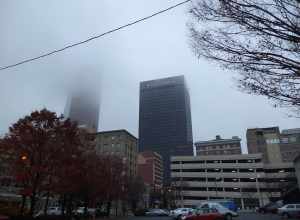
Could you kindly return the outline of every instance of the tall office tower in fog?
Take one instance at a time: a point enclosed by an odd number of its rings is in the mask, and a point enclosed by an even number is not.
[[[152,151],[157,152],[163,157],[164,175],[164,184],[168,183],[170,179],[170,156],[179,155],[193,155],[193,146],[192,129],[189,93],[185,81],[184,76],[178,76],[142,82],[140,84],[140,96],[139,119],[139,152],[151,150]]]
[[[65,117],[69,118],[73,121],[77,122],[79,127],[84,128],[86,128],[88,131],[95,132],[98,130],[99,110],[99,95],[98,93],[94,91],[90,91],[87,89],[82,89],[82,88],[75,91],[73,91],[68,99],[67,105],[65,111]]]

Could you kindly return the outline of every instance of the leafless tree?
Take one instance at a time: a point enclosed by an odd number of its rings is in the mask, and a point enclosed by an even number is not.
[[[300,0],[195,0],[190,11],[194,20],[188,25],[190,32],[191,42],[191,46],[196,55],[216,62],[226,69],[239,71],[240,76],[237,80],[239,89],[248,93],[266,96],[275,101],[275,106],[288,107],[293,111],[299,113],[300,107],[300,19]]]

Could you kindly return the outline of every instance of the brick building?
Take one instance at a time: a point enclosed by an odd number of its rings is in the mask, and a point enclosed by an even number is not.
[[[133,135],[128,132],[128,131],[123,129],[123,130],[104,131],[96,133],[96,151],[100,153],[107,154],[111,154],[116,155],[121,157],[126,164],[127,166],[128,175],[131,176],[136,176],[137,170],[137,156],[138,152],[137,143],[138,139]]]
[[[146,185],[153,187],[156,189],[160,189],[162,187],[163,179],[163,163],[161,155],[155,152],[150,151],[146,151],[138,154],[137,167],[138,165],[137,171],[138,169],[138,175],[142,177]]]
[[[196,155],[224,155],[241,154],[241,140],[238,136],[234,136],[230,139],[222,139],[220,135],[216,135],[216,139],[207,141],[201,141],[195,142],[196,151]]]

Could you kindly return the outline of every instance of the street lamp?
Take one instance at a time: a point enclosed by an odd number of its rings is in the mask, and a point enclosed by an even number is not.
[[[216,197],[218,197],[218,192],[217,185],[217,181],[221,180],[221,178],[220,177],[216,177],[215,180],[215,187]]]
[[[183,207],[183,191],[182,193],[183,189],[183,178],[182,174],[183,176],[182,171],[182,161],[180,161],[180,178],[181,176],[180,181],[180,193],[181,207]]]
[[[257,191],[259,198],[259,205],[262,206],[263,206],[263,201],[262,196],[260,190],[260,188],[259,184],[258,179],[260,176],[256,171],[256,185]]]

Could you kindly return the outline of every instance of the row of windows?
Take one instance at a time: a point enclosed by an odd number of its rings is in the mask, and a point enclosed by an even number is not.
[[[197,151],[197,155],[225,155],[223,154],[227,155],[240,154],[241,152],[241,150],[239,149],[234,149],[236,150],[230,149],[232,150],[221,150],[205,151]]]
[[[226,169],[217,168],[213,169],[181,169],[183,170],[177,169],[172,169],[172,172],[205,172],[209,173],[213,172],[222,173],[220,172],[229,173],[238,173],[236,172],[244,173],[255,172],[255,169],[250,168],[248,169]],[[257,172],[263,172],[263,169],[257,169]]]
[[[216,186],[218,187],[175,187],[180,191],[205,191],[203,192],[210,191],[227,192],[236,192],[253,193],[258,192],[258,189],[256,188],[247,188],[229,187],[220,187]],[[281,188],[260,188],[259,191],[262,192],[272,192],[277,193],[281,192],[280,189]]]
[[[179,178],[181,177],[175,177],[177,178],[172,178],[173,181],[182,181],[201,182],[256,182],[256,178],[215,178],[210,178],[192,177],[185,177]],[[260,182],[271,183],[290,182],[295,182],[297,181],[295,177],[290,177],[288,178],[258,178],[257,181]]]
[[[231,144],[217,145],[209,146],[205,146],[197,145],[196,143],[196,146],[200,151],[203,150],[219,149],[227,148],[228,149],[238,147],[240,146],[237,144]]]
[[[246,159],[242,160],[203,160],[187,161],[172,161],[172,164],[196,164],[213,163],[260,163],[261,161],[261,159]]]
[[[232,169],[228,168],[224,169],[219,168],[209,169],[198,169],[194,168],[196,169],[172,169],[172,172],[196,172],[218,173],[222,173],[220,172],[227,173],[238,173],[236,172],[243,173],[252,173],[256,172],[273,173],[280,173],[295,172],[295,169],[293,168],[275,169],[265,169],[259,168],[255,169],[251,168],[245,169]]]
[[[259,139],[255,142],[259,145],[264,145],[265,143],[270,144],[281,144],[296,143],[297,141],[297,137],[284,137],[280,138],[272,138],[264,140],[265,139]]]

